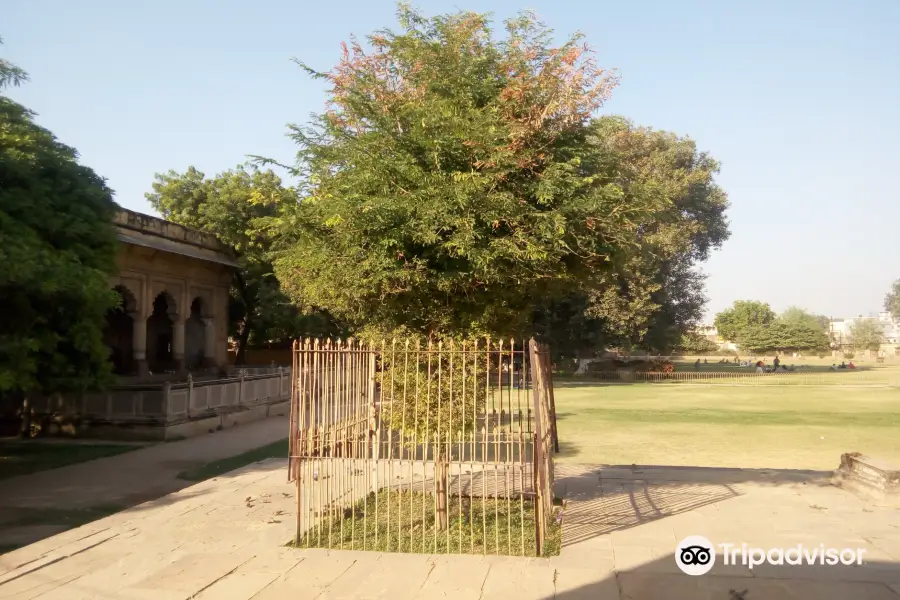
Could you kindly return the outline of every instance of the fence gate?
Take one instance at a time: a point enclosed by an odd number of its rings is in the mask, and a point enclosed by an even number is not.
[[[522,555],[542,554],[552,511],[553,457],[556,448],[556,421],[548,349],[532,340],[526,344],[504,340],[426,343],[404,339],[365,345],[351,340],[302,340],[294,343],[289,478],[297,483],[297,521],[296,542],[298,546],[429,553],[450,552]]]

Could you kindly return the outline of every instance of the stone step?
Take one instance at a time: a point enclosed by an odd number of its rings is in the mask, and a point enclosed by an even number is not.
[[[874,504],[883,506],[900,507],[900,469],[882,460],[864,455],[857,452],[842,454],[841,459],[841,465],[834,473],[832,479],[833,484],[865,498]]]

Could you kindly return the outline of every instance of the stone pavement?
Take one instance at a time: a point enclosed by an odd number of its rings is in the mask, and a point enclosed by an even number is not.
[[[294,535],[294,486],[286,482],[286,460],[273,458],[0,556],[0,599],[188,599],[265,600],[279,598],[472,598],[643,600],[665,599],[754,600],[841,599],[900,600],[900,511],[870,507],[846,492],[827,485],[821,473],[678,468],[557,467],[558,491],[566,496],[563,554],[549,559],[467,556],[382,554],[356,551],[293,550],[283,546]],[[703,535],[714,542],[745,542],[763,547],[807,545],[866,548],[866,561],[860,566],[745,567],[717,564],[709,574],[693,578],[678,571],[672,554],[678,541],[689,535]]]
[[[0,545],[30,542],[65,530],[68,526],[40,524],[18,525],[23,519],[34,520],[33,515],[42,511],[59,511],[82,510],[103,507],[108,515],[109,507],[126,508],[165,496],[192,484],[188,481],[177,479],[177,473],[263,446],[287,437],[288,419],[282,416],[268,418],[221,431],[179,441],[162,443],[113,456],[4,480],[0,486]]]

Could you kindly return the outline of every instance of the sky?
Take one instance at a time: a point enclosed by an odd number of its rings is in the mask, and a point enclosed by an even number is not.
[[[596,50],[599,65],[617,69],[622,80],[602,112],[625,115],[636,123],[688,135],[722,163],[718,181],[730,197],[731,238],[706,263],[709,318],[739,298],[768,301],[777,312],[795,304],[825,316],[844,317],[879,311],[891,282],[900,277],[900,184],[900,3],[896,0],[809,0],[734,2],[719,0],[561,2],[546,0],[421,1],[413,4],[430,15],[462,9],[493,13],[500,20],[530,8],[562,38],[579,30]],[[108,179],[121,206],[153,214],[145,199],[155,173],[195,166],[210,175],[234,167],[256,154],[292,163],[296,148],[285,135],[287,123],[303,123],[326,103],[323,84],[309,79],[290,59],[294,56],[323,71],[338,62],[340,42],[396,23],[394,2],[378,0],[330,2],[209,0],[134,2],[115,0],[3,0],[0,55],[28,71],[32,81],[8,94],[37,113],[37,121],[80,152],[81,161]]]

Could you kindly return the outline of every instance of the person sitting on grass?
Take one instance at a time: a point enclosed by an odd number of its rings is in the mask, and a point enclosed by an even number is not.
[[[700,359],[698,358],[694,364],[694,366],[695,370],[699,370],[700,364]]]
[[[836,364],[832,364],[832,366],[828,369],[831,371],[836,371],[838,367],[837,368]]]
[[[846,369],[847,367],[846,363],[842,361],[838,368],[841,369]]]
[[[849,370],[850,369],[854,369],[856,368],[854,364],[851,359],[848,365]]]

